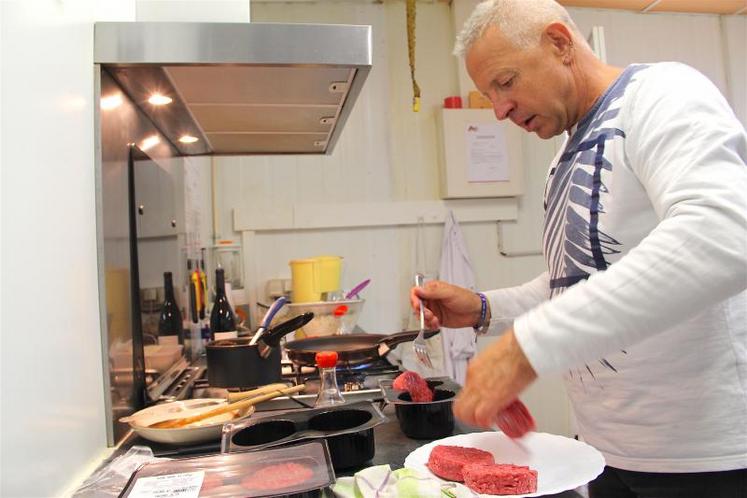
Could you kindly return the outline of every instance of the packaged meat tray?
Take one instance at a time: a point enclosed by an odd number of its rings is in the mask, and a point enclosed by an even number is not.
[[[120,498],[142,498],[150,496],[198,496],[202,498],[225,498],[241,496],[250,498],[271,497],[308,498],[321,496],[323,490],[335,482],[335,476],[326,442],[322,439],[299,444],[252,452],[242,452],[146,463],[135,471],[121,494]]]

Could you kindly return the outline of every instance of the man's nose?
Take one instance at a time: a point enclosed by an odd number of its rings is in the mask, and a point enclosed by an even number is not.
[[[495,115],[498,120],[503,120],[509,117],[510,112],[515,108],[513,102],[507,99],[503,99],[493,103],[493,107]]]

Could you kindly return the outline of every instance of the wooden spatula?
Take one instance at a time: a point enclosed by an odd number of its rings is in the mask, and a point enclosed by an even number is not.
[[[281,389],[265,394],[225,405],[216,408],[191,417],[171,419],[155,423],[148,427],[161,429],[172,428],[179,428],[209,418],[225,413],[245,408],[279,396],[292,394],[300,392],[305,389],[305,384],[299,384],[301,385]]]

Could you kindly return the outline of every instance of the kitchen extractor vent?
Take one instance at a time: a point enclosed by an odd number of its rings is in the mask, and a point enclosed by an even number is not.
[[[330,154],[371,67],[371,26],[252,23],[139,23],[97,23],[95,27],[95,62],[111,75],[119,85],[183,155],[298,154]],[[160,98],[155,102],[169,102],[156,105],[149,102],[155,94]]]

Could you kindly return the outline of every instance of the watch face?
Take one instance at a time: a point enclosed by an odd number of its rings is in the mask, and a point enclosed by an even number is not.
[[[486,322],[482,324],[478,327],[474,327],[474,330],[476,335],[483,335],[487,334],[490,325],[489,321],[486,321]]]

